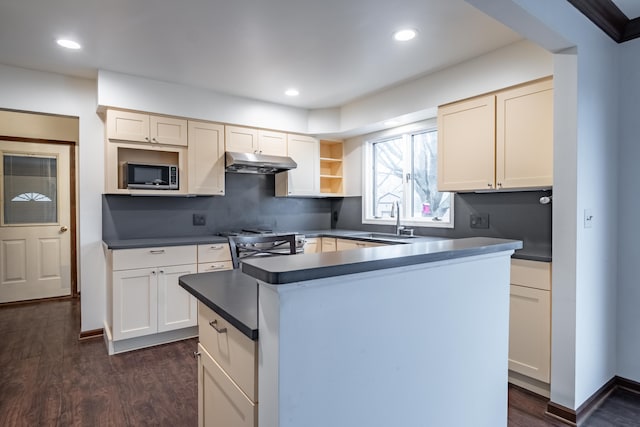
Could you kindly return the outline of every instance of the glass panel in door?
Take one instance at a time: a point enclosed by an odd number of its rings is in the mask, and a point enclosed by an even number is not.
[[[57,172],[57,157],[14,154],[3,154],[4,208],[4,225],[21,224],[49,224],[58,222],[57,195],[58,191]]]

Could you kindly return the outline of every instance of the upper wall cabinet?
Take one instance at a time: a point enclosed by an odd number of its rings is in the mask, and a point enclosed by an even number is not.
[[[187,120],[182,119],[131,112],[115,110],[107,110],[107,139],[112,140],[128,141],[183,146],[187,146],[188,143]]]
[[[344,194],[343,171],[343,141],[320,140],[320,191],[322,195],[333,196],[341,196]]]
[[[225,126],[225,141],[226,151],[246,153],[252,153],[270,155],[283,156],[287,156],[287,134],[285,133],[252,128],[241,127],[237,126]]]
[[[312,137],[300,135],[287,134],[287,155],[293,159],[297,164],[296,169],[275,174],[276,196],[320,196],[320,176],[319,172],[320,160],[319,141]]]
[[[188,152],[188,194],[207,195],[225,195],[224,126],[220,124],[206,122],[188,121],[188,137],[189,141]]]
[[[439,107],[438,113],[438,191],[474,191],[510,189],[543,188],[553,186],[553,88],[552,79],[548,78],[483,96]]]

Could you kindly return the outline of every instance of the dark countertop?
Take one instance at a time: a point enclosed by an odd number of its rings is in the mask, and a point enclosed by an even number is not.
[[[103,239],[108,249],[127,249],[149,247],[174,246],[220,243],[228,242],[226,237],[209,234],[201,236],[167,237],[136,239]],[[301,230],[297,232],[310,238],[317,237],[326,237],[347,238],[355,240],[386,243],[387,244],[403,244],[447,240],[449,238],[426,236],[416,236],[412,238],[378,238],[364,237],[372,232],[357,230],[335,229],[320,229],[318,230]],[[525,259],[535,261],[548,262],[552,262],[551,245],[534,245],[527,243],[523,248],[515,251],[513,258]]]
[[[107,246],[108,249],[128,249],[150,247],[173,246],[193,245],[217,243],[226,243],[228,238],[215,235],[204,235],[202,236],[168,237],[149,238],[137,239],[103,239],[103,241]]]
[[[179,284],[186,290],[252,340],[258,340],[258,287],[257,280],[245,274],[239,269],[186,275],[179,277]]]
[[[247,260],[243,261],[241,269],[185,275],[180,277],[179,284],[196,298],[221,316],[253,341],[258,339],[258,309],[257,305],[258,291],[257,278],[267,283],[280,284],[337,276],[445,260],[517,249],[523,244],[519,241],[489,238],[471,238],[417,243],[410,245],[392,245],[347,251],[286,256]]]
[[[471,238],[421,242],[405,245],[391,245],[347,251],[309,254],[298,256],[277,257],[243,260],[242,271],[257,279],[270,284],[283,284],[366,272],[466,257],[522,248],[522,242],[518,241],[492,238],[475,237]]]

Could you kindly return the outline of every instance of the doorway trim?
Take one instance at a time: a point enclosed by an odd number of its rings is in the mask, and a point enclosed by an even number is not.
[[[78,286],[78,269],[77,230],[78,226],[77,219],[77,178],[76,155],[76,141],[54,140],[0,135],[0,139],[6,141],[32,143],[65,145],[69,147],[69,168],[70,186],[69,190],[70,198],[69,200],[70,218],[70,288],[71,292],[70,297],[75,298],[79,297]],[[24,301],[28,303],[34,301]]]

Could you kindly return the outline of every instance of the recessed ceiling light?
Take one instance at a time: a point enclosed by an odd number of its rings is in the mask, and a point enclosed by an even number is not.
[[[411,40],[416,37],[417,33],[417,31],[413,29],[404,29],[402,30],[396,31],[393,35],[394,39],[397,41],[407,41]]]
[[[285,91],[285,95],[292,97],[298,96],[299,95],[299,91],[298,90],[294,88],[290,88]]]
[[[81,48],[80,44],[72,40],[66,39],[59,39],[55,42],[59,45],[66,48],[76,50]]]

